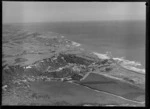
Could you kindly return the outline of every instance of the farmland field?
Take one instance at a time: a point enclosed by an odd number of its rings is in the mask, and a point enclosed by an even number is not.
[[[79,84],[87,86],[91,88],[96,89],[100,91],[103,91],[111,93],[117,95],[121,96],[125,98],[133,100],[141,101],[141,102],[145,100],[144,97],[145,99],[145,91],[137,86],[131,85],[127,83],[117,80],[112,79],[104,76],[102,75],[92,73],[88,75],[88,77],[80,82],[79,83]],[[141,99],[138,98],[138,100],[136,98],[138,97],[141,96]]]

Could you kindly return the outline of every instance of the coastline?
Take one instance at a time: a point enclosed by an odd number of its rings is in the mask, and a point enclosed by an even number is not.
[[[116,61],[118,64],[119,62],[119,65],[126,69],[133,71],[138,73],[146,75],[145,74],[145,69],[140,69],[135,66],[140,66],[142,65],[138,62],[127,60],[126,60],[122,58],[112,58],[112,59]],[[111,57],[108,56],[108,54],[102,54],[97,52],[93,52],[93,54],[97,55],[100,59],[111,59]]]

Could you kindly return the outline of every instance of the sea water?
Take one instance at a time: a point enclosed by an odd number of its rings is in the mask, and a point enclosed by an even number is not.
[[[146,30],[145,25],[146,21],[89,21],[91,22],[85,21],[87,22],[63,22],[47,23],[49,22],[43,23],[35,23],[17,24],[19,27],[25,30],[33,31],[38,32],[54,32],[58,33],[75,42],[77,42],[73,44],[82,45],[83,48],[90,50],[95,53],[99,53],[104,55],[109,55],[107,53],[111,54],[111,57],[118,61],[125,61],[122,63],[127,65],[125,66],[136,67],[137,67],[143,70],[145,69],[145,41],[146,35],[145,37]]]

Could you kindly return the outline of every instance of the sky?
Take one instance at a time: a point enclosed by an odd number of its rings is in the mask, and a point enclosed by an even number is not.
[[[146,16],[146,9],[145,2],[13,2],[3,1],[2,4],[2,19],[3,23],[21,23],[40,22],[50,22],[77,21],[100,21],[119,20],[145,20]]]

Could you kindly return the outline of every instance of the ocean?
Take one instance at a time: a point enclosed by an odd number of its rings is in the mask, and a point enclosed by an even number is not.
[[[51,23],[45,22],[47,23],[35,23],[17,24],[21,29],[37,32],[55,32],[60,34],[71,40],[81,44],[82,47],[91,51],[105,54],[106,52],[110,52],[113,57],[115,58],[119,58],[124,57],[124,59],[132,61],[141,63],[141,66],[137,66],[140,68],[145,68],[145,45],[146,34],[145,21],[89,21],[91,22],[85,21],[87,22],[56,22]]]

